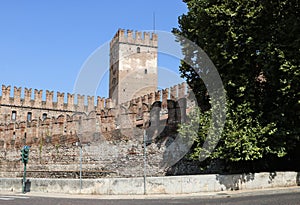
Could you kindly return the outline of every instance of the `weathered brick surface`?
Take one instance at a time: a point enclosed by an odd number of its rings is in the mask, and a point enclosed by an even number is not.
[[[23,166],[20,161],[20,150],[24,144],[31,146],[30,153],[30,162],[28,165],[28,176],[37,177],[71,177],[75,178],[79,176],[79,148],[75,142],[82,142],[83,152],[82,165],[83,177],[121,176],[125,177],[136,176],[143,176],[144,170],[143,127],[147,127],[147,174],[154,176],[164,175],[167,171],[162,167],[164,151],[166,147],[164,144],[176,134],[177,123],[182,121],[180,118],[185,115],[186,105],[183,100],[179,99],[182,107],[178,106],[177,101],[166,100],[168,106],[164,109],[161,102],[154,102],[153,105],[149,104],[140,104],[142,111],[138,112],[139,109],[138,104],[142,98],[138,98],[126,104],[116,107],[108,109],[104,107],[100,111],[94,110],[89,113],[79,113],[74,111],[62,112],[58,110],[52,111],[52,116],[48,113],[46,119],[41,119],[43,116],[36,118],[39,114],[46,112],[44,108],[26,107],[17,107],[12,104],[3,104],[1,99],[1,104],[0,108],[2,117],[16,111],[16,119],[8,119],[0,124],[0,176],[13,177],[21,176]],[[24,121],[25,115],[30,111],[32,114],[32,118]]]

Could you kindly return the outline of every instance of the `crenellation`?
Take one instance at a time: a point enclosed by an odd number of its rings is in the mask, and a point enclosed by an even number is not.
[[[126,35],[124,35],[125,31],[124,29],[119,29],[118,31],[118,35],[116,35],[120,38],[122,38]]]
[[[148,32],[144,32],[143,34],[143,38],[146,43],[148,42],[149,43],[151,39],[150,38],[150,33]]]
[[[132,39],[133,37],[132,33],[133,31],[128,29],[127,32],[127,38]]]
[[[54,92],[52,91],[46,90],[46,108],[51,109],[53,109],[53,100]]]
[[[172,100],[176,100],[177,99],[177,95],[178,87],[179,86],[175,85],[171,87],[170,88],[170,99]]]
[[[145,95],[141,97],[142,101],[142,103],[148,104],[148,95]]]
[[[88,106],[87,108],[88,112],[89,113],[95,110],[95,107],[94,96],[87,96]]]
[[[32,96],[32,88],[25,88],[24,97],[24,104],[22,105],[27,106],[31,107],[32,106],[31,102]]]
[[[161,90],[159,90],[155,92],[155,101],[161,101]]]
[[[105,107],[106,109],[110,109],[114,107],[113,106],[112,99],[111,98],[107,98],[106,100],[105,98]]]
[[[117,31],[116,38],[114,39],[114,43],[122,41],[120,42],[122,42],[126,41],[126,37],[127,38],[125,34],[125,30],[124,29],[120,29]]]
[[[147,42],[143,42],[142,35],[142,33],[138,31],[135,31],[135,40],[134,38],[135,42],[134,40],[135,44],[142,44]]]
[[[1,103],[4,104],[9,104],[9,100],[10,96],[11,86],[8,86],[2,85],[2,94]]]
[[[155,93],[154,92],[150,92],[152,93],[148,94],[148,103],[152,105],[155,101]]]
[[[186,88],[187,86],[185,82],[184,82],[178,85],[178,98],[183,98],[186,94]]]
[[[34,107],[40,108],[41,106],[42,108],[42,95],[43,91],[41,90],[39,90],[35,89],[34,92]]]
[[[158,38],[157,40],[157,34],[148,32],[143,32],[143,33],[139,31],[135,31],[133,36],[133,32],[132,30],[128,30],[126,31],[123,29],[119,29],[114,36],[110,43],[110,47],[113,47],[115,43],[119,42],[124,43],[134,44],[141,45],[147,45],[155,47],[157,47],[158,43],[157,45]]]
[[[158,39],[158,35],[156,33],[152,33],[152,34],[151,38],[152,42],[156,42],[156,46],[157,45]]]
[[[14,96],[13,100],[14,98],[13,104],[17,106],[20,106],[21,104],[21,92],[22,90],[20,86],[19,88],[15,86],[14,89]]]
[[[165,88],[167,89],[163,89],[162,92],[162,108],[167,108],[167,101],[169,97],[169,88]]]
[[[57,92],[57,109],[62,110],[64,109],[64,99],[65,93],[63,93]]]
[[[99,96],[97,98],[97,109],[96,107],[97,111],[98,112],[99,112],[103,109],[104,109],[105,98],[103,98]]]
[[[142,32],[138,31],[135,31],[135,36],[136,40],[142,40]]]
[[[76,95],[68,93],[67,96],[67,109],[73,111],[74,111],[74,96]]]
[[[85,96],[83,95],[77,94],[77,111],[80,112],[84,112],[85,108],[84,101]]]
[[[127,42],[129,43],[133,43],[134,42],[133,31],[131,30],[127,30]]]

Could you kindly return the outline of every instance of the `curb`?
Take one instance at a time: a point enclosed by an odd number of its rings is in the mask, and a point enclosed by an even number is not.
[[[24,194],[20,192],[1,192],[1,195],[18,196],[31,197],[29,196],[36,197],[57,198],[90,199],[112,199],[110,200],[119,199],[166,199],[197,198],[221,198],[236,197],[251,196],[270,195],[279,194],[296,193],[300,193],[300,186],[294,187],[283,187],[267,189],[245,190],[228,191],[214,192],[207,192],[187,194],[170,194],[148,195],[97,195],[75,194],[71,194],[49,193],[37,192],[31,193],[31,192]]]

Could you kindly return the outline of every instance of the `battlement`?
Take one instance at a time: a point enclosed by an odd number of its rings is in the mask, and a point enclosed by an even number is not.
[[[82,119],[86,124],[87,130],[91,131],[91,127],[96,130],[92,131],[97,133],[96,127],[103,133],[108,133],[121,127],[131,128],[144,123],[148,120],[148,116],[153,106],[159,104],[160,108],[156,114],[164,119],[166,115],[175,119],[174,109],[182,109],[181,113],[185,113],[186,107],[185,103],[189,98],[189,91],[186,83],[182,83],[177,85],[141,96],[116,106],[110,98],[105,99],[98,96],[95,103],[95,96],[77,95],[75,105],[75,94],[67,93],[67,102],[65,102],[65,93],[57,92],[57,100],[54,102],[54,92],[46,90],[46,100],[43,99],[43,90],[34,89],[34,98],[32,98],[32,89],[24,88],[24,98],[21,98],[22,88],[14,87],[14,92],[11,97],[11,86],[2,85],[2,96],[0,96],[0,125],[10,126],[14,125],[10,128],[11,132],[9,136],[13,136],[15,124],[20,125],[22,134],[16,134],[23,137],[26,131],[35,137],[36,132],[36,127],[44,126],[45,132],[50,130],[54,133],[61,133],[70,132],[75,133],[77,128],[81,125]],[[0,128],[0,135],[2,129],[4,136],[8,128]],[[168,123],[172,122],[169,119]]]
[[[24,88],[24,96],[25,97],[21,98],[22,87],[14,87],[13,95],[11,95],[11,86],[2,85],[2,96],[0,96],[0,106],[3,105],[19,107],[25,107],[38,109],[53,110],[61,111],[78,112],[90,112],[95,110],[99,110],[112,107],[111,103],[111,99],[107,99],[99,97],[98,96],[96,104],[94,96],[87,96],[78,94],[75,99],[75,94],[66,93],[68,94],[57,92],[56,95],[57,99],[58,100],[54,101],[54,91],[46,90],[46,96],[43,100],[43,90],[39,90],[35,89],[33,93],[33,88]],[[65,102],[65,95],[67,99]],[[32,93],[34,97],[32,99]]]
[[[78,95],[67,93],[67,94],[59,92],[56,93],[57,99],[58,100],[54,101],[54,91],[46,90],[46,99],[43,99],[43,90],[34,89],[34,93],[32,88],[24,88],[24,98],[21,98],[22,87],[14,87],[13,95],[11,95],[11,86],[2,85],[2,96],[0,96],[0,106],[3,105],[19,107],[24,107],[40,109],[51,110],[74,112],[82,112],[89,113],[93,111],[102,112],[100,111],[106,109],[110,109],[117,108],[113,101],[109,98],[104,98],[97,95],[95,103],[95,96],[88,96],[77,94]],[[164,109],[167,105],[167,99],[176,100],[181,98],[185,98],[188,93],[188,88],[186,83],[180,83],[182,84],[175,85],[171,87],[144,95],[131,100],[131,101],[124,103],[121,106],[129,107],[130,104],[135,104],[139,106],[137,107],[142,107],[142,104],[152,105],[156,101],[161,101]],[[33,92],[33,98],[31,97]],[[65,102],[65,96],[67,97]]]
[[[157,92],[152,92],[146,95],[141,96],[133,99],[127,102],[121,104],[121,106],[125,107],[129,107],[130,105],[135,104],[139,106],[137,107],[142,107],[142,104],[151,105],[155,102],[157,101],[161,101],[162,103],[162,108],[166,108],[167,106],[167,101],[170,100],[177,100],[182,98],[186,98],[189,92],[189,88],[185,82],[182,83],[168,88],[167,88],[160,90],[155,91]]]
[[[158,38],[157,34],[148,32],[142,32],[144,33],[137,31],[133,32],[132,30],[128,30],[126,31],[123,29],[119,29],[113,38],[110,43],[110,47],[112,47],[115,43],[119,42],[120,43],[124,43],[140,45],[146,46],[157,47],[158,45]]]

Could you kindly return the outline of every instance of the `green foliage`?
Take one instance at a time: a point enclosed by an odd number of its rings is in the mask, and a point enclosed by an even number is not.
[[[188,7],[188,13],[179,17],[179,29],[174,29],[173,32],[194,42],[206,52],[217,68],[227,93],[228,105],[227,121],[219,143],[217,147],[210,157],[224,159],[231,161],[253,160],[272,154],[280,157],[298,148],[300,132],[300,48],[300,2],[296,0],[268,1],[246,0],[185,0]],[[181,134],[193,136],[196,140],[195,151],[191,156],[196,159],[203,150],[202,145],[206,138],[211,124],[210,118],[214,104],[210,102],[204,83],[198,76],[205,68],[201,67],[201,57],[198,53],[190,49],[186,42],[181,41],[185,58],[193,60],[192,66],[182,62],[180,69],[182,75],[193,89],[201,108],[191,113],[191,125],[185,124],[180,129]],[[190,126],[198,122],[201,128],[195,133],[188,133],[193,131]]]
[[[277,130],[276,125],[272,123],[263,126],[257,119],[252,118],[253,110],[249,107],[249,103],[240,104],[237,108],[232,107],[233,103],[228,103],[229,109],[227,113],[227,120],[217,146],[210,153],[210,149],[206,149],[203,145],[205,141],[213,140],[207,138],[210,127],[211,129],[212,121],[211,115],[213,109],[203,112],[198,108],[192,110],[189,115],[189,122],[181,125],[179,129],[180,134],[185,137],[192,137],[195,141],[194,151],[190,154],[190,158],[197,160],[205,154],[205,158],[214,159],[222,159],[226,161],[238,161],[242,160],[245,161],[258,159],[268,154],[275,154],[278,156],[282,156],[286,154],[284,147],[280,146],[275,146],[272,144],[273,138]],[[198,126],[199,126],[199,129],[193,129]]]

